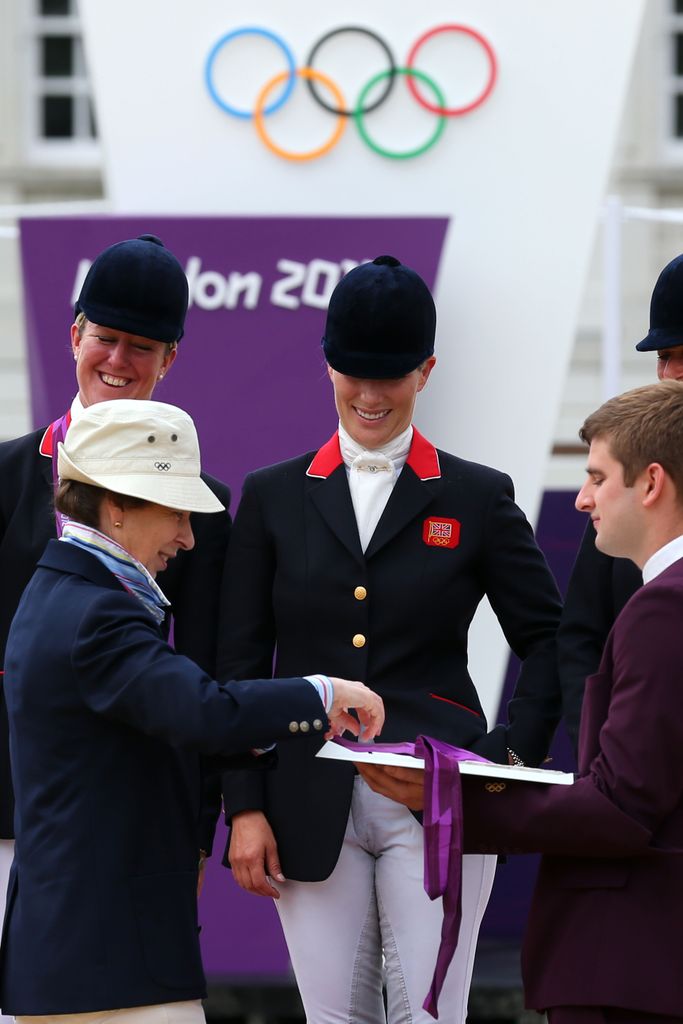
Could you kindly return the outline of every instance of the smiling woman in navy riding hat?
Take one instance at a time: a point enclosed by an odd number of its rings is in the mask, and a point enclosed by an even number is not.
[[[176,360],[178,343],[183,336],[188,300],[188,281],[178,260],[155,236],[147,235],[113,244],[98,255],[85,278],[75,309],[76,318],[71,328],[71,347],[75,364],[78,391],[68,411],[51,425],[0,446],[0,671],[3,667],[8,629],[22,593],[48,540],[61,532],[51,503],[57,472],[57,448],[72,421],[77,421],[84,408],[109,399],[148,399]],[[197,542],[193,552],[182,552],[160,579],[173,609],[175,647],[213,674],[215,662],[218,590],[230,525],[228,511],[212,516],[196,515],[192,520]],[[12,855],[13,807],[4,698],[0,697],[0,912]],[[198,848],[209,848],[215,811],[208,809],[207,817],[198,834]],[[230,495],[227,486],[205,475],[205,480],[227,511]]]
[[[218,652],[219,678],[269,674],[288,676],[300,665],[323,660],[339,673],[361,679],[382,696],[386,709],[384,741],[411,741],[422,732],[495,759],[538,763],[545,755],[559,712],[553,642],[561,605],[555,585],[506,475],[439,451],[411,425],[415,403],[434,367],[435,306],[427,286],[415,272],[389,255],[350,271],[331,296],[322,344],[339,418],[339,429],[321,449],[248,476],[229,548]],[[319,739],[312,737],[282,750],[278,769],[266,778],[231,772],[224,777],[224,806],[232,825],[229,858],[237,882],[250,892],[275,898],[309,1022],[415,1023],[429,1019],[422,1007],[434,969],[442,919],[440,901],[432,903],[424,893],[422,828],[410,812],[373,793],[351,767],[315,758]],[[487,595],[522,666],[509,726],[488,731],[478,694],[467,668],[467,633],[476,606]],[[477,933],[493,880],[495,858],[465,857],[461,940],[439,1001],[444,1020],[464,1022]],[[381,993],[385,980],[387,1017]]]

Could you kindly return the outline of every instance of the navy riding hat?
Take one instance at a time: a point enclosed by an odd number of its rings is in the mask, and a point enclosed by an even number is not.
[[[417,273],[392,256],[385,255],[352,269],[336,286],[330,299],[322,345],[326,360],[332,368],[345,375],[369,379],[389,379],[404,376],[419,366],[433,354],[436,324],[435,304],[427,285]]]
[[[635,346],[638,351],[652,351],[683,345],[683,255],[679,255],[667,264],[660,274],[653,290],[650,307],[650,329],[646,337]]]
[[[187,278],[181,264],[156,236],[146,234],[111,245],[98,255],[88,271],[75,306],[75,316],[82,312],[92,322],[117,330],[166,343],[178,342],[183,335],[189,295]]]

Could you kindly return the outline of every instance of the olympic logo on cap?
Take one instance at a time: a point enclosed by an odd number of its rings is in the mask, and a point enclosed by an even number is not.
[[[479,31],[462,24],[441,24],[423,33],[413,44],[403,65],[398,65],[389,46],[376,32],[364,27],[353,25],[338,27],[326,33],[311,47],[303,66],[297,68],[293,51],[282,37],[263,27],[243,27],[227,32],[212,47],[205,62],[204,77],[209,94],[218,107],[231,117],[253,121],[259,137],[268,150],[280,157],[292,161],[309,161],[326,155],[340,140],[352,118],[362,140],[375,153],[391,159],[409,159],[422,155],[435,145],[443,133],[447,120],[471,113],[485,102],[493,90],[497,76],[497,60],[491,44]],[[252,111],[239,108],[220,95],[215,82],[215,65],[217,57],[226,46],[245,36],[257,36],[274,43],[284,54],[288,69],[270,78],[260,90]],[[456,33],[468,37],[483,49],[487,64],[486,80],[478,93],[465,104],[449,106],[441,88],[429,74],[414,65],[426,41],[445,33]],[[436,126],[426,142],[407,150],[389,150],[372,139],[366,125],[366,119],[388,99],[397,77],[404,77],[413,100],[436,116]],[[353,107],[348,107],[340,88],[328,75],[314,67],[314,63],[325,43],[342,34],[359,34],[375,42],[383,53],[387,67],[374,73],[362,88]],[[304,79],[313,101],[336,119],[335,127],[326,142],[316,148],[303,152],[284,149],[270,138],[265,125],[266,118],[282,108],[291,97],[297,78]],[[319,85],[333,98],[331,103],[320,95]],[[275,99],[270,98],[278,86],[282,90]],[[424,86],[431,95],[429,100],[423,94]]]

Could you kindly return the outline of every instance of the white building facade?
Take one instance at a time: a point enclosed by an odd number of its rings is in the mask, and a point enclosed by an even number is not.
[[[76,0],[0,0],[0,217],[0,438],[15,436],[30,429],[17,223],[19,215],[63,209],[91,208],[104,197],[100,147],[97,138],[96,112],[92,108]],[[676,211],[683,207],[683,0],[648,0],[609,188],[626,210],[619,247],[621,280],[619,385],[622,390],[654,379],[654,357],[635,353],[634,346],[647,330],[650,291],[661,267],[683,249],[683,222],[674,220],[632,219],[628,210]],[[547,487],[572,488],[579,482],[584,459],[577,449],[576,431],[583,417],[603,399],[602,344],[605,315],[604,225],[597,210],[595,249],[576,333],[574,351],[555,432],[554,453],[548,460]],[[558,239],[558,251],[547,255],[562,273],[562,240]],[[548,324],[548,353],[552,356],[553,324]],[[65,323],[64,337],[54,343],[68,345],[68,328]],[[125,75],[125,57],[122,53],[121,73]],[[590,161],[590,153],[576,155]]]

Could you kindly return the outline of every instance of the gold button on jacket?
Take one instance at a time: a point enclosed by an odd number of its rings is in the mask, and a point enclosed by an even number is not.
[[[308,721],[302,721],[299,725],[300,731],[301,731],[305,733],[309,731],[310,727],[310,725]]]
[[[354,590],[354,596],[357,600],[361,601],[365,599],[367,595],[367,589],[363,586],[357,586]]]
[[[354,635],[352,642],[356,648],[362,648],[366,642],[366,637],[362,634],[359,633]]]
[[[292,721],[289,725],[289,730],[291,733],[295,733],[299,731],[299,726],[297,722],[296,721]]]

